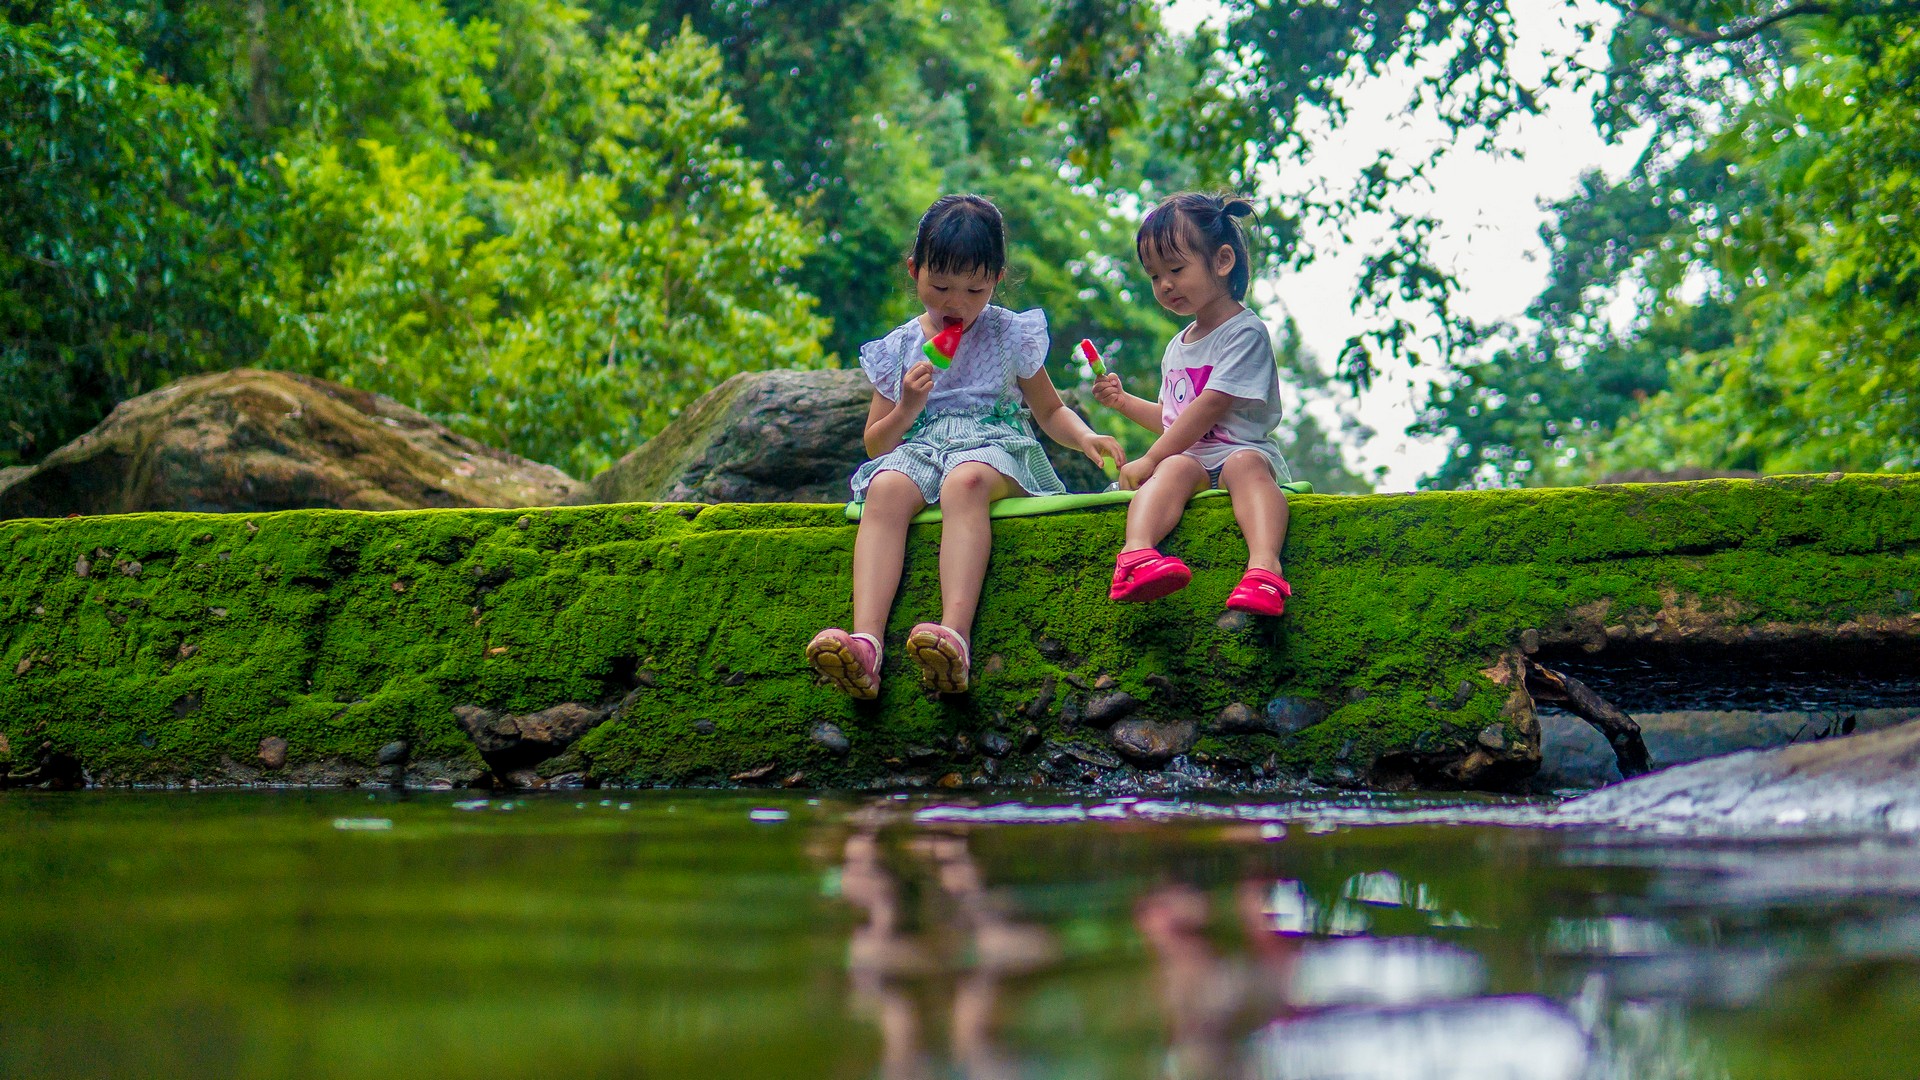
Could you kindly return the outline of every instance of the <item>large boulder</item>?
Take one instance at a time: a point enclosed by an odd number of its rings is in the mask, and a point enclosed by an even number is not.
[[[97,428],[55,451],[37,466],[0,473],[0,519],[157,511],[252,512],[307,508],[377,509],[552,506],[581,485],[554,467],[525,460],[458,434],[391,399],[300,374],[241,369],[183,379],[165,388],[121,403]]]
[[[1768,750],[1747,751],[1689,764],[1621,783],[1560,806],[1552,817],[1565,823],[1597,823],[1703,833],[1823,830],[1920,831],[1920,720],[1885,730]]]
[[[656,502],[736,503],[741,502],[844,502],[849,496],[848,479],[864,460],[863,431],[872,395],[871,385],[857,368],[806,371],[778,370],[740,373],[696,401],[659,434],[606,469],[567,501],[573,504]],[[1080,455],[1041,438],[1069,490],[1099,490],[1107,479]]]

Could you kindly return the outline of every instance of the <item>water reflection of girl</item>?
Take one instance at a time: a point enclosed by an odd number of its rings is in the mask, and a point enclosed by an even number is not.
[[[991,1039],[1001,980],[1049,965],[1059,954],[1053,938],[1042,929],[1013,920],[987,889],[962,836],[935,834],[917,836],[906,845],[920,866],[930,869],[938,888],[921,894],[922,903],[908,907],[900,878],[885,865],[877,832],[867,828],[846,840],[840,883],[842,897],[867,913],[867,921],[850,935],[849,968],[855,1005],[873,1017],[883,1038],[881,1076],[893,1080],[939,1075],[927,1057],[922,1008],[915,990],[939,994],[951,987],[949,1034],[953,1062],[969,1080],[1000,1080],[1017,1076],[1017,1067],[1000,1053]]]

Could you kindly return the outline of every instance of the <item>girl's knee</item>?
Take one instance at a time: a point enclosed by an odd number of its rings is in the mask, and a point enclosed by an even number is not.
[[[877,511],[883,513],[903,511],[909,513],[917,512],[925,503],[917,484],[905,474],[894,470],[886,470],[875,475],[869,483],[866,494],[866,510],[862,518]]]
[[[1256,451],[1241,451],[1230,455],[1223,465],[1221,471],[1221,484],[1230,489],[1235,486],[1248,485],[1279,489],[1270,460],[1263,454]]]
[[[942,501],[981,502],[988,500],[998,489],[1003,477],[999,472],[990,466],[979,462],[967,462],[950,471],[943,480],[941,488]]]

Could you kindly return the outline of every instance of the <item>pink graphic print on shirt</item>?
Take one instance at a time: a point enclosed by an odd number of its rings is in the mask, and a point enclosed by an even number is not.
[[[1172,369],[1165,377],[1161,397],[1163,430],[1170,427],[1184,409],[1204,391],[1212,373],[1213,365],[1201,367]],[[1218,437],[1218,427],[1203,436],[1201,442]]]

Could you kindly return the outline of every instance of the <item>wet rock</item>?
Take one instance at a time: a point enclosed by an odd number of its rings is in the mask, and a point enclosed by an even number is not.
[[[642,668],[634,674],[634,682],[636,687],[648,689],[658,689],[659,681],[656,673],[651,670]]]
[[[982,678],[989,679],[1004,673],[1006,664],[1004,656],[999,653],[994,653],[988,657],[982,669]]]
[[[942,755],[940,751],[932,747],[915,745],[907,747],[905,751],[906,760],[915,764],[922,764],[939,759]]]
[[[1029,752],[1039,745],[1041,736],[1037,727],[1031,724],[1022,728],[1018,740],[1019,749],[1023,752]]]
[[[495,768],[511,770],[553,757],[608,718],[612,711],[610,707],[567,702],[534,713],[518,715],[471,705],[454,706],[455,721],[472,739],[476,748]]]
[[[1164,722],[1141,718],[1133,718],[1116,723],[1108,734],[1109,740],[1116,749],[1129,758],[1147,764],[1158,764],[1187,753],[1198,739],[1197,725],[1190,720]]]
[[[583,774],[576,772],[568,772],[546,778],[546,785],[549,789],[570,790],[583,789],[586,785],[586,778]]]
[[[502,778],[507,787],[527,790],[544,788],[548,786],[548,780],[536,771],[530,768],[513,770],[505,774]]]
[[[776,767],[775,763],[770,762],[732,775],[728,778],[734,782],[751,782],[763,779],[772,774]]]
[[[403,765],[407,760],[410,753],[410,745],[408,741],[400,738],[381,747],[377,753],[376,760],[379,765],[386,766]]]
[[[1538,630],[1534,628],[1523,629],[1520,640],[1520,646],[1524,653],[1532,655],[1538,652],[1541,645],[1541,636]]]
[[[1083,718],[1082,706],[1078,697],[1069,694],[1064,699],[1059,720],[1060,728],[1069,730],[1080,726]]]
[[[143,565],[137,560],[131,560],[120,567],[122,574],[130,578],[139,578],[143,572]]]
[[[1456,711],[1463,707],[1471,700],[1475,688],[1470,681],[1462,679],[1451,696],[1445,700],[1436,696],[1430,696],[1425,699],[1427,707],[1443,711]]]
[[[197,654],[199,648],[198,644],[184,643],[177,650],[178,657],[182,660],[188,659]]]
[[[1265,732],[1264,715],[1255,713],[1248,705],[1240,702],[1233,702],[1222,709],[1209,726],[1208,732],[1227,735]]]
[[[1135,711],[1139,703],[1132,695],[1124,691],[1113,691],[1096,696],[1088,703],[1085,714],[1085,721],[1092,726],[1107,726]]]
[[[963,777],[957,772],[953,772],[942,775],[935,783],[939,788],[950,789],[961,787],[964,782]]]
[[[89,577],[91,572],[92,564],[86,555],[83,554],[76,559],[75,566],[75,573],[77,577],[84,579]]]
[[[1116,688],[1118,684],[1116,680],[1109,674],[1101,674],[1095,681],[1092,688],[1098,691],[1107,691]]]
[[[1043,636],[1036,641],[1036,647],[1042,658],[1051,662],[1057,662],[1067,657],[1067,651],[1064,645],[1054,638]]]
[[[990,729],[982,733],[979,741],[981,750],[990,758],[1003,758],[1013,750],[1013,744],[1008,736],[997,730]]]
[[[850,751],[850,742],[838,726],[830,722],[823,722],[814,724],[809,733],[810,739],[838,757]]]
[[[747,680],[747,675],[743,672],[732,672],[723,679],[723,685],[730,687],[737,687],[743,685]]]
[[[706,719],[702,719],[695,722],[693,726],[695,733],[705,736],[712,735],[717,729],[713,721]]]
[[[266,769],[275,770],[282,768],[286,763],[289,745],[285,739],[277,736],[268,736],[259,741],[257,753],[258,759]]]
[[[1331,710],[1324,702],[1311,698],[1296,696],[1280,696],[1269,701],[1264,708],[1267,731],[1277,735],[1287,735],[1296,733],[1321,722],[1330,714]]]
[[[162,389],[123,402],[96,428],[0,483],[0,519],[152,511],[246,512],[319,507],[372,510],[548,505],[575,491],[580,484],[555,468],[522,459],[467,438],[388,398],[311,377],[282,372],[240,369],[181,379]]]
[[[1104,769],[1114,769],[1122,767],[1123,761],[1100,749],[1076,741],[1065,744],[1055,744],[1053,748],[1055,757],[1064,756],[1072,760]]]
[[[33,667],[33,660],[30,658],[23,658],[14,668],[16,676],[22,676],[28,673]]]
[[[1493,723],[1488,725],[1478,733],[1477,740],[1480,745],[1490,750],[1501,751],[1506,749],[1507,743],[1503,726],[1497,723]]]
[[[171,706],[171,711],[176,718],[183,718],[199,710],[202,704],[202,698],[200,692],[191,692],[175,698]]]
[[[1816,830],[1920,833],[1920,720],[1892,728],[1769,750],[1747,751],[1679,766],[1626,781],[1556,807],[1551,818],[1565,823],[1603,823],[1677,831],[1757,833]]]
[[[802,771],[795,771],[781,780],[781,787],[790,789],[802,786],[805,780],[805,773]]]

